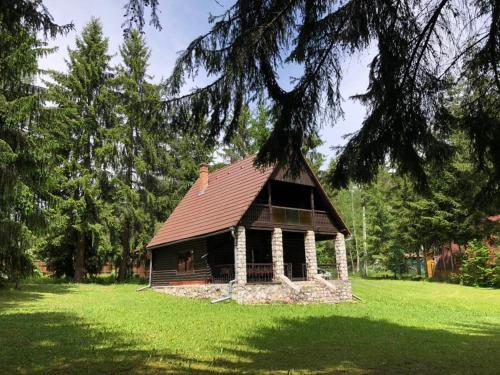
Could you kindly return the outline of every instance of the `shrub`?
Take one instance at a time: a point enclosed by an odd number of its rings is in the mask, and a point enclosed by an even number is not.
[[[495,269],[499,266],[495,267],[490,263],[490,256],[488,248],[480,241],[470,241],[465,252],[465,256],[460,270],[461,272],[461,281],[463,285],[487,287],[495,286]]]
[[[499,254],[497,254],[496,261],[496,265],[494,270],[493,281],[493,287],[498,288],[500,288],[500,258]]]

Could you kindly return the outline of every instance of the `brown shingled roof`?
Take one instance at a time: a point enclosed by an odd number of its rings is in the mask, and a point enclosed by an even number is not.
[[[204,193],[199,195],[199,178],[193,185],[158,232],[146,247],[150,248],[183,239],[220,231],[237,225],[241,218],[260,191],[270,176],[274,168],[270,167],[263,170],[256,169],[253,165],[254,155],[209,174],[208,181],[208,187]]]
[[[264,169],[256,169],[253,164],[255,156],[251,156],[209,174],[208,179],[208,187],[203,193],[199,195],[199,178],[193,185],[170,216],[147,246],[148,249],[185,239],[222,231],[237,225],[272,174],[275,168],[271,166]],[[346,234],[350,234],[348,229],[334,208],[313,172],[307,164],[306,160],[302,159],[318,187],[320,192],[327,201],[330,211],[338,225],[340,230]]]

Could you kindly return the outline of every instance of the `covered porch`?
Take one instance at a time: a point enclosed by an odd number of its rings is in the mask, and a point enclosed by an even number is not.
[[[317,234],[313,231],[293,231],[276,228],[264,230],[248,229],[243,226],[239,226],[230,233],[223,233],[208,239],[208,248],[207,259],[212,275],[211,283],[227,283],[233,279],[239,284],[278,283],[282,283],[284,278],[294,282],[313,280],[318,277],[318,266],[316,256],[316,240],[336,239],[336,251],[342,252],[341,248],[345,247],[343,234],[331,235]],[[347,280],[347,264],[343,265],[342,261],[336,265],[336,274],[339,279]],[[337,259],[345,259],[345,249],[344,256],[337,254]],[[341,271],[344,267],[346,272]]]

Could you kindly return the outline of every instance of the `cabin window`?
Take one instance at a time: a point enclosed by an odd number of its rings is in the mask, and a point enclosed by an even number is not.
[[[177,265],[177,272],[180,273],[184,273],[193,272],[194,268],[193,267],[193,254],[191,251],[183,254],[178,254]]]

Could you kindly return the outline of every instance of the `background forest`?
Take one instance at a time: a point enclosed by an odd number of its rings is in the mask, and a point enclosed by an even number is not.
[[[46,20],[12,24],[6,17],[0,27],[0,276],[17,282],[34,271],[34,260],[44,260],[56,276],[79,281],[97,274],[107,261],[118,269],[117,280],[122,282],[129,277],[133,263],[146,259],[145,246],[158,227],[169,215],[198,175],[198,163],[208,161],[213,169],[262,150],[272,131],[275,115],[264,98],[255,101],[252,106],[243,106],[230,138],[223,140],[199,135],[209,131],[206,118],[200,118],[192,131],[181,131],[175,121],[170,121],[163,83],[154,83],[148,72],[149,49],[142,34],[135,29],[127,33],[119,51],[109,51],[108,43],[98,19],[91,20],[76,41],[76,47],[68,51],[66,73],[55,71],[40,72],[37,65],[38,59],[52,50],[46,48],[42,31],[49,35],[63,33],[68,26],[57,26]],[[445,138],[454,155],[441,165],[427,166],[427,189],[417,189],[411,178],[396,172],[390,162],[381,166],[373,182],[365,185],[352,184],[346,189],[333,189],[334,170],[338,159],[333,149],[331,155],[320,154],[316,149],[323,141],[313,132],[301,148],[354,235],[347,244],[352,271],[365,275],[387,273],[398,276],[412,272],[424,275],[421,258],[451,241],[469,246],[464,265],[474,273],[488,274],[486,279],[461,279],[464,283],[496,286],[500,284],[500,265],[489,262],[480,241],[500,232],[485,218],[500,213],[499,196],[481,202],[479,192],[489,188],[491,182],[476,167],[470,139],[459,129],[454,129]],[[453,104],[449,108],[458,118],[462,117],[460,102],[469,88],[465,85],[448,92]],[[334,262],[331,244],[323,243],[320,250],[321,263]],[[111,55],[119,52],[120,63],[111,65]],[[408,257],[417,259],[414,270],[409,266]]]

